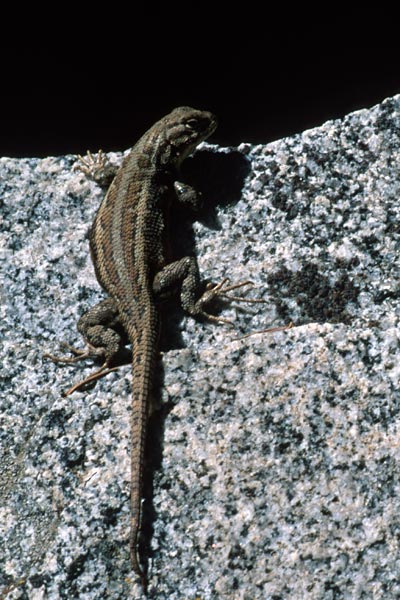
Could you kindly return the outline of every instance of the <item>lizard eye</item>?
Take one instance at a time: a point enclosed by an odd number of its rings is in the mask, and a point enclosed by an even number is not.
[[[201,124],[198,119],[189,119],[185,124],[186,127],[195,131],[198,131],[202,129]]]

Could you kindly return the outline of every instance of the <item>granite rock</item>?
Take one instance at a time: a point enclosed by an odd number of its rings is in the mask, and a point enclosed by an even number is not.
[[[177,311],[167,313],[162,362],[157,373],[158,407],[151,420],[144,524],[150,575],[149,597],[161,600],[397,599],[400,595],[399,376],[400,372],[399,321],[400,315],[399,254],[400,236],[400,95],[293,137],[264,145],[221,148],[205,143],[188,162],[187,174],[204,186],[206,215],[185,232],[182,247],[195,245],[202,275],[217,282],[228,274],[232,281],[252,280],[256,287],[247,295],[265,299],[264,304],[225,306],[223,314],[234,321],[235,328],[196,322]],[[59,340],[81,345],[75,326],[78,316],[102,297],[88,254],[87,232],[104,191],[73,168],[76,156],[41,159],[0,159],[0,599],[136,599],[143,597],[130,571],[128,551],[130,367],[99,380],[92,389],[63,398],[61,391],[93,369],[91,364],[61,367],[43,359],[44,351],[58,352]],[[244,333],[291,323],[291,329],[239,339]],[[117,164],[122,153],[109,156]]]

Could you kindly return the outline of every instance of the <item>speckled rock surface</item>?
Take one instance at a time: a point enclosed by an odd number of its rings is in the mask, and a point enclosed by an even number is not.
[[[232,280],[253,279],[266,304],[244,309],[239,305],[223,310],[237,325],[236,330],[178,317],[170,319],[182,342],[165,353],[158,375],[160,408],[152,420],[146,500],[146,534],[149,563],[149,597],[161,600],[223,600],[384,599],[400,597],[399,375],[400,103],[400,96],[302,134],[264,146],[225,149],[204,145],[194,158],[207,155],[211,166],[224,158],[226,186],[217,170],[207,172],[227,201],[217,207],[218,228],[195,222],[196,252],[203,275],[217,281],[229,273]],[[58,351],[58,339],[81,345],[75,326],[78,316],[102,297],[88,255],[87,231],[104,192],[72,168],[75,156],[43,159],[0,159],[0,597],[14,599],[139,599],[143,597],[130,572],[128,555],[130,367],[99,380],[93,389],[63,398],[60,392],[94,368],[91,364],[61,367],[42,359],[43,351]],[[291,322],[292,329],[237,340],[241,333]],[[235,194],[227,184],[233,179],[243,190]]]

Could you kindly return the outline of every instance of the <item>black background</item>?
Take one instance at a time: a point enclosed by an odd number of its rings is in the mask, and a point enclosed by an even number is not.
[[[150,14],[131,23],[127,15],[105,17],[100,27],[82,25],[79,31],[66,23],[65,30],[53,31],[38,48],[36,42],[40,34],[33,29],[21,45],[22,53],[16,53],[18,41],[5,48],[2,67],[0,156],[42,156],[84,152],[88,149],[121,150],[130,147],[151,124],[176,106],[187,105],[213,111],[219,119],[219,127],[210,141],[224,145],[235,145],[243,141],[265,143],[321,124],[328,119],[341,117],[354,110],[371,106],[400,91],[400,53],[395,45],[371,43],[371,35],[361,42],[337,29],[332,36],[316,24],[307,32],[299,28],[295,35],[286,31],[286,21],[267,21],[256,13],[232,26],[225,23],[211,28],[206,10],[202,17],[196,14],[196,33],[190,29],[195,16],[178,23],[162,22],[162,15],[158,15],[158,29],[153,28]]]

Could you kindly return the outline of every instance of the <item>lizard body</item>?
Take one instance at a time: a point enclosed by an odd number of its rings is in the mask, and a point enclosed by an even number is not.
[[[154,367],[158,350],[159,324],[159,313],[154,300],[153,282],[166,266],[167,214],[175,193],[174,182],[181,161],[204,139],[212,133],[216,125],[216,120],[211,114],[184,107],[175,110],[154,125],[133,148],[119,169],[100,207],[90,232],[90,243],[91,253],[98,281],[114,302],[118,317],[132,345],[132,364],[133,378],[131,439],[131,558],[134,571],[140,573],[139,557],[137,552],[141,513],[141,495],[145,438]],[[110,340],[104,347],[109,349],[106,353],[106,358],[111,357],[117,349]],[[104,331],[106,335],[119,345],[119,341],[113,331]],[[90,329],[84,327],[85,337],[91,342]],[[166,286],[173,283],[166,272]],[[181,280],[189,274],[187,269],[183,269]]]
[[[199,199],[194,189],[177,179],[181,163],[199,144],[213,133],[218,123],[212,113],[180,106],[152,126],[131,150],[118,170],[100,206],[90,231],[90,250],[97,278],[108,297],[83,315],[78,322],[78,329],[88,343],[87,352],[74,350],[75,358],[61,358],[46,355],[58,362],[73,362],[91,356],[104,356],[104,364],[99,370],[71,388],[67,395],[116,368],[111,366],[114,357],[129,342],[132,347],[131,481],[130,548],[132,567],[146,588],[146,576],[142,568],[139,551],[144,453],[154,370],[157,357],[160,320],[157,302],[176,288],[180,289],[180,299],[183,310],[195,317],[201,316],[216,322],[229,322],[205,312],[204,306],[218,295],[231,300],[259,301],[233,296],[227,296],[227,292],[248,284],[244,282],[229,286],[226,279],[200,293],[200,279],[196,259],[188,256],[174,262],[168,262],[168,214],[176,201],[195,205]],[[89,154],[90,162],[83,161],[82,171],[89,172],[93,157]]]

